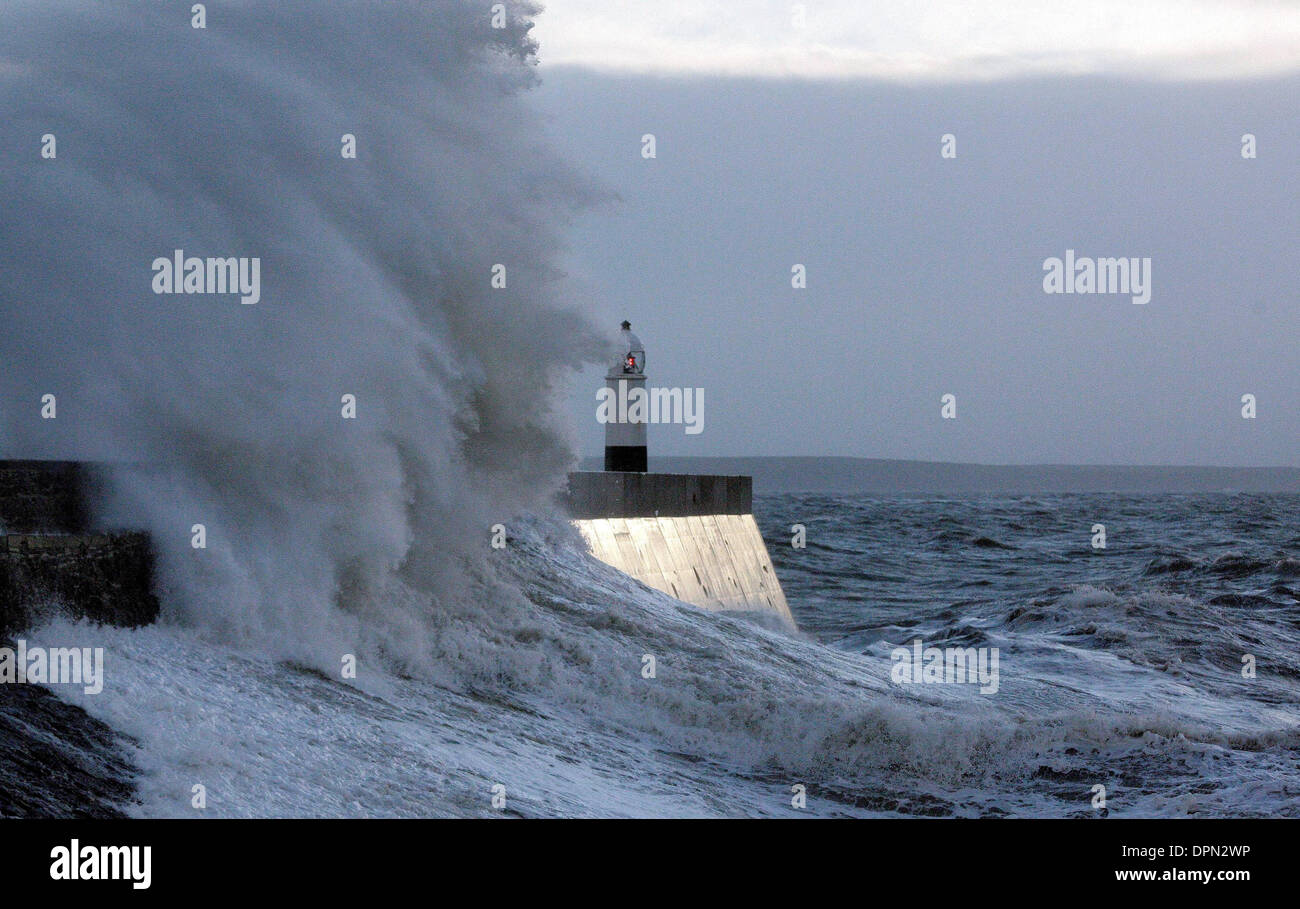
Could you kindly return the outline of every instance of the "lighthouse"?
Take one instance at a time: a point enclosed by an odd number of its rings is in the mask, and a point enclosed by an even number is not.
[[[645,352],[639,339],[631,330],[630,322],[624,320],[621,325],[617,357],[606,376],[606,385],[616,406],[614,417],[605,423],[604,471],[645,473],[648,469],[646,406],[630,407],[630,402],[646,400]]]
[[[659,422],[646,381],[644,348],[625,320],[604,385],[596,390],[598,420],[605,425],[604,470],[571,472],[561,501],[595,558],[665,594],[707,609],[758,612],[775,616],[785,627],[796,628],[795,623],[753,513],[751,476],[648,473],[647,422]]]

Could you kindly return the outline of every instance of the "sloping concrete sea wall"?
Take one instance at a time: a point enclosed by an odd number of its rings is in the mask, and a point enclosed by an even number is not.
[[[709,609],[753,611],[773,614],[792,627],[795,623],[752,513],[752,483],[749,477],[701,475],[581,472],[570,474],[565,504],[595,557],[650,586],[686,602]]]

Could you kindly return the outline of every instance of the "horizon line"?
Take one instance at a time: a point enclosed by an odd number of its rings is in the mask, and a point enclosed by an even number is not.
[[[878,457],[854,455],[711,455],[651,454],[650,459],[745,460],[792,460],[796,459],[899,463],[988,468],[1034,468],[1188,470],[1285,470],[1300,471],[1300,465],[1232,465],[1186,464],[1091,463],[1045,462],[994,463],[974,461],[953,461],[918,458]],[[580,456],[580,460],[600,459],[602,454]]]

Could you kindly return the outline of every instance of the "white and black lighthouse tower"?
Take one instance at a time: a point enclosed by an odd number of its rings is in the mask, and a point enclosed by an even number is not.
[[[646,393],[645,352],[640,341],[631,330],[630,322],[624,321],[621,325],[618,359],[612,364],[606,378],[606,387],[612,391],[616,408],[615,418],[605,422],[604,471],[633,472],[643,473],[648,471],[647,427],[644,407],[630,408],[628,403],[638,398],[644,399]]]

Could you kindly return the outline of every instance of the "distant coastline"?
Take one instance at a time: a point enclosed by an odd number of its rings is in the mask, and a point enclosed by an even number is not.
[[[841,457],[649,457],[651,472],[752,475],[755,495],[792,492],[873,493],[996,494],[1070,492],[1177,493],[1238,492],[1300,492],[1300,467],[1116,466],[1064,465],[994,465]],[[601,470],[600,458],[582,458],[583,470]]]

